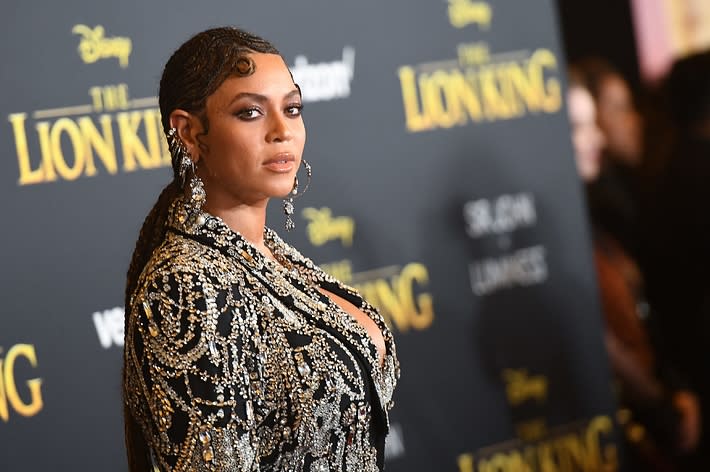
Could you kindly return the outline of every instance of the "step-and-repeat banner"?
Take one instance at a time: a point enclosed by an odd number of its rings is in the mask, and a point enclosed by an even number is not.
[[[140,224],[171,173],[157,106],[157,87],[163,64],[178,45],[201,29],[226,24],[237,25],[274,41],[303,89],[308,142],[304,156],[313,164],[313,182],[307,194],[296,202],[297,229],[284,237],[380,308],[395,332],[403,369],[385,454],[389,471],[529,472],[616,471],[619,456],[612,398],[580,185],[576,176],[565,108],[565,69],[552,1],[406,0],[339,2],[321,0],[242,2],[44,1],[6,5],[0,28],[1,88],[0,165],[2,313],[0,328],[0,471],[125,470],[120,389],[125,273]],[[268,222],[278,230],[284,221],[275,201]]]

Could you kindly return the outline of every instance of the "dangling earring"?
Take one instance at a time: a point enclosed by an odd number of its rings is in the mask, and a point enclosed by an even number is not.
[[[174,163],[178,165],[178,175],[180,179],[180,186],[184,189],[187,182],[188,171],[190,174],[190,179],[189,183],[190,193],[190,205],[199,212],[206,201],[206,195],[203,182],[197,175],[195,165],[184,143],[177,134],[176,128],[171,128],[167,134],[169,149]]]
[[[206,201],[206,193],[204,189],[204,185],[202,180],[197,176],[196,172],[196,168],[193,162],[191,170],[192,174],[189,185],[190,187],[190,191],[191,203],[196,209],[201,211],[203,206]]]
[[[295,224],[293,221],[292,216],[294,212],[294,207],[293,200],[299,197],[305,193],[310,185],[312,174],[312,169],[310,164],[304,159],[302,159],[302,163],[306,169],[307,181],[305,186],[299,195],[299,183],[297,175],[294,179],[294,184],[291,192],[288,198],[284,199],[283,204],[283,209],[286,216],[285,228],[288,232],[295,228]]]

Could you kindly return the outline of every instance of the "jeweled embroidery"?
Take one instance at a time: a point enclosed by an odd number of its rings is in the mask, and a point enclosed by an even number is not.
[[[125,399],[144,432],[159,468],[164,471],[225,471],[280,470],[378,471],[388,414],[399,371],[392,334],[376,310],[360,298],[356,291],[337,282],[267,228],[264,240],[279,262],[272,262],[220,220],[205,213],[195,214],[178,199],[170,209],[169,233],[144,270],[131,303],[125,347],[126,371],[132,388]],[[363,327],[317,291],[324,282],[361,301],[360,307],[381,328],[387,350],[383,367],[378,364],[377,352]],[[378,430],[372,422],[383,417],[385,424]]]

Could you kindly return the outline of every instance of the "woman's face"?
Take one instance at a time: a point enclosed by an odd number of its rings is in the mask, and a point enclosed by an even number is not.
[[[604,137],[596,122],[596,112],[594,100],[590,93],[584,88],[577,86],[572,86],[568,92],[568,109],[572,132],[572,139],[578,173],[585,182],[594,181],[599,174],[601,165],[601,153],[604,143]]]
[[[641,158],[642,148],[642,125],[640,116],[635,107],[631,93],[625,81],[617,75],[610,75],[603,79],[599,92],[598,103],[598,123],[605,135],[607,142],[607,147],[611,152],[612,157],[620,158],[628,164],[633,165],[637,164]]]
[[[301,115],[302,102],[301,97],[282,58],[278,55],[254,53],[249,55],[255,65],[255,73],[246,77],[231,77],[224,81],[216,91],[207,98],[205,111],[209,125],[207,134],[196,137],[200,144],[196,171],[204,183],[207,196],[207,206],[231,207],[245,204],[251,205],[272,197],[284,197],[292,190],[296,173],[300,165],[306,136],[304,124]]]

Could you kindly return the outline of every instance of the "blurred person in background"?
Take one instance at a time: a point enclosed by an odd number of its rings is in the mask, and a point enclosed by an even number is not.
[[[644,281],[637,264],[616,238],[593,220],[593,236],[594,256],[605,326],[604,340],[618,387],[619,401],[625,414],[624,423],[629,455],[630,471],[679,471],[677,457],[691,451],[696,447],[699,435],[699,412],[697,397],[688,390],[674,387],[663,379],[659,367],[662,363],[654,351],[651,340],[641,316],[648,311],[644,296]],[[576,164],[579,175],[587,188],[599,179],[602,169],[601,155],[606,139],[597,122],[595,102],[580,73],[571,67],[568,95],[568,106]]]
[[[663,85],[664,108],[670,124],[671,145],[665,160],[666,165],[652,202],[648,209],[645,227],[649,237],[646,251],[648,281],[653,303],[660,308],[659,323],[666,339],[669,355],[700,396],[703,413],[701,443],[690,470],[710,470],[710,382],[710,213],[707,206],[710,201],[710,51],[695,54],[679,60],[674,64]]]
[[[580,82],[592,95],[597,110],[596,122],[604,137],[600,175],[588,184],[588,195],[590,212],[597,225],[613,236],[627,252],[637,258],[639,253],[641,235],[638,230],[643,186],[641,175],[641,168],[643,164],[644,121],[636,105],[628,83],[612,65],[600,58],[587,58],[575,64]]]

